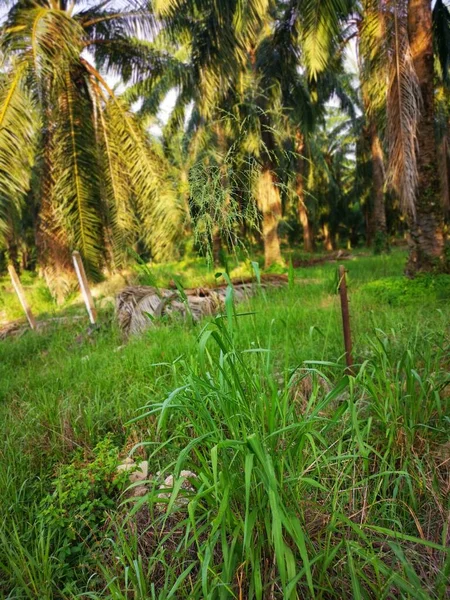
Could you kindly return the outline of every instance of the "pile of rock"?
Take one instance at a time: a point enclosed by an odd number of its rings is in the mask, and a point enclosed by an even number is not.
[[[117,472],[130,472],[129,481],[133,486],[131,489],[132,496],[137,497],[145,495],[148,491],[148,485],[149,480],[148,469],[148,461],[142,461],[138,464],[131,458],[127,456],[122,463],[117,466]],[[133,485],[138,483],[140,485]]]
[[[155,484],[161,477],[161,472],[158,471],[155,475],[149,474],[148,467],[148,461],[142,461],[137,463],[131,458],[127,457],[117,467],[117,473],[129,472],[129,481],[131,485],[129,491],[132,497],[143,497],[153,489]],[[197,479],[197,475],[191,471],[184,470],[180,472],[180,476],[183,480],[179,493],[176,500],[176,505],[181,506],[189,503],[189,498],[182,491],[192,492],[196,491],[190,482],[194,479]],[[170,497],[176,481],[174,475],[168,475],[161,483],[157,483],[159,492],[157,496],[161,498],[161,502],[156,502],[156,507],[164,511],[167,505],[167,501]]]

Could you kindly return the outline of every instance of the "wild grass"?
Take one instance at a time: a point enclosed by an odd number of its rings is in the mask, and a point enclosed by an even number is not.
[[[228,305],[223,315],[193,327],[182,322],[155,328],[124,346],[109,312],[102,314],[103,328],[88,336],[85,324],[61,325],[39,334],[31,333],[0,343],[0,407],[2,446],[0,469],[0,589],[4,598],[106,598],[110,599],[191,598],[445,598],[448,592],[449,458],[448,406],[450,370],[448,279],[402,283],[401,272],[404,256],[397,252],[388,257],[360,257],[347,263],[357,367],[355,377],[345,375],[338,299],[336,295],[336,265],[328,264],[297,270],[289,286],[281,290],[264,290],[247,305]],[[97,519],[89,536],[78,526],[88,503],[97,503],[114,475],[114,466],[105,460],[86,493],[61,474],[75,466],[90,479],[99,460],[96,446],[109,438],[118,454],[148,457],[151,473],[175,474],[174,489],[163,511],[156,477],[149,485],[149,493],[136,504],[125,494],[108,495],[103,518]],[[69,544],[41,512],[50,504],[59,505],[75,533]],[[192,491],[184,492],[180,472],[187,469],[197,474]],[[61,549],[69,547],[72,558],[63,557]],[[188,504],[177,501],[186,494]],[[440,290],[429,294],[430,286]]]

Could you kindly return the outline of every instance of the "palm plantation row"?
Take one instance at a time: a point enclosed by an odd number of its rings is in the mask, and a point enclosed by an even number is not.
[[[445,268],[445,219],[449,206],[450,157],[449,152],[450,104],[448,92],[450,57],[450,13],[444,1],[414,0],[261,0],[218,2],[203,0],[84,2],[61,0],[20,0],[8,3],[1,33],[0,128],[0,250],[5,260],[39,268],[57,295],[70,285],[70,252],[78,248],[92,277],[121,266],[130,247],[160,260],[181,253],[190,235],[199,248],[235,244],[238,240],[263,241],[266,267],[282,261],[280,239],[303,240],[304,249],[311,252],[318,242],[327,250],[340,243],[357,244],[363,240],[384,252],[390,235],[409,230],[408,274]],[[166,96],[175,89],[176,100],[160,137],[148,133]]]

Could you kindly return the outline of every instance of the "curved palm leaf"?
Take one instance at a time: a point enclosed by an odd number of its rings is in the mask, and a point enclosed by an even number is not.
[[[34,161],[39,123],[35,102],[27,87],[26,82],[28,74],[26,63],[20,63],[16,62],[10,72],[2,76],[0,83],[0,236],[6,232],[12,211],[20,214],[26,194],[30,186],[31,173]]]
[[[161,258],[169,254],[172,246],[180,234],[185,213],[183,206],[176,201],[174,191],[170,184],[164,177],[167,167],[163,156],[157,154],[150,144],[137,119],[120,99],[113,97],[108,100],[105,109],[105,119],[114,135],[123,157],[124,162],[128,165],[127,169],[138,209],[144,225],[141,237],[148,243],[155,257]]]
[[[389,148],[389,157],[388,182],[397,192],[400,198],[402,210],[406,213],[415,214],[415,202],[418,179],[417,162],[417,129],[422,106],[421,101],[421,93],[417,76],[414,69],[408,37],[406,20],[407,16],[407,0],[393,2],[393,10],[389,12],[388,33],[393,38],[387,104],[387,133]]]
[[[61,224],[68,234],[71,247],[79,250],[86,262],[86,267],[91,276],[96,276],[102,261],[102,231],[100,215],[100,184],[97,166],[98,159],[92,114],[92,104],[82,70],[77,74],[67,72],[64,88],[58,90],[58,111],[55,115],[55,123],[53,165],[55,185],[55,199],[57,203],[57,213]],[[74,85],[74,80],[78,80],[78,86]]]
[[[317,79],[318,75],[326,69],[328,62],[332,56],[336,41],[340,38],[344,22],[349,16],[353,7],[353,0],[295,0],[295,5],[305,59],[309,75],[313,80]]]

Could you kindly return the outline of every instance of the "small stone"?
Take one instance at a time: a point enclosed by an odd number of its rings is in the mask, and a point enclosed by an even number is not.
[[[134,483],[140,481],[145,481],[148,477],[148,461],[141,461],[137,467],[137,470],[132,472],[130,475],[129,479],[131,483]]]
[[[187,470],[182,470],[180,473],[181,478],[182,477],[189,478],[197,478],[197,475],[191,471]]]
[[[182,477],[188,480],[191,479],[197,479],[197,475],[191,471],[186,470],[184,470],[180,472],[180,477]],[[186,482],[183,482],[182,487],[184,489],[189,489],[190,491],[194,491],[194,489],[187,480]]]
[[[133,497],[141,497],[147,494],[148,490],[146,486],[142,485],[133,488]]]
[[[173,475],[169,475],[159,487],[160,492],[163,492],[158,494],[159,498],[163,498],[168,499],[171,497],[171,492],[164,493],[163,491],[167,489],[172,489],[174,486],[175,480]],[[184,470],[180,472],[180,477],[185,479],[184,480],[181,486],[181,489],[191,492],[195,491],[191,484],[190,485],[189,479],[197,479],[197,475],[191,471],[186,471]],[[182,506],[188,504],[189,500],[188,498],[184,497],[180,494],[177,498],[175,502],[175,506]]]
[[[174,483],[174,479],[172,475],[170,475],[164,480],[163,484],[160,487],[160,489],[169,488],[173,488]]]
[[[126,457],[123,462],[117,466],[117,471],[119,472],[128,471],[132,470],[135,466],[135,462],[131,459],[132,458]]]

